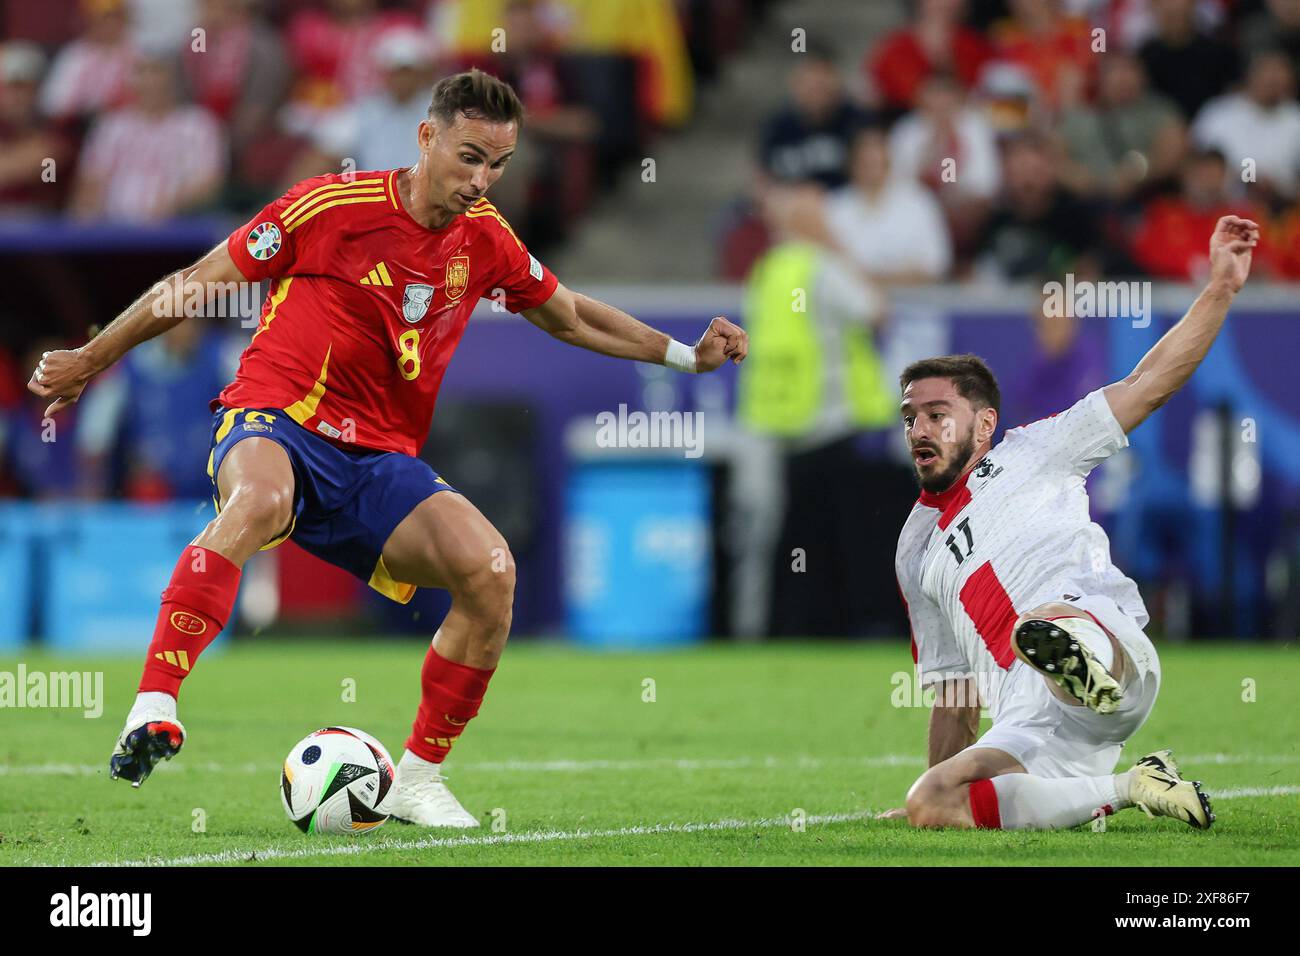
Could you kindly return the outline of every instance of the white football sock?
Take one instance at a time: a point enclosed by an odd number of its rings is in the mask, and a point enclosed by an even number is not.
[[[128,716],[128,723],[147,714],[156,719],[159,715],[175,720],[177,699],[163,692],[139,692]]]
[[[1097,809],[1109,806],[1113,812],[1131,806],[1127,792],[1127,774],[1092,777],[1058,778],[1050,779],[1023,773],[1012,773],[993,777],[992,782],[998,797],[998,809],[1002,829],[1049,829],[1068,828],[1090,821]],[[1120,776],[1124,778],[1122,795]]]
[[[417,755],[409,749],[405,749],[402,757],[398,764],[399,769],[406,768],[418,771],[432,772],[436,773],[440,771],[441,763],[435,763],[427,760]]]

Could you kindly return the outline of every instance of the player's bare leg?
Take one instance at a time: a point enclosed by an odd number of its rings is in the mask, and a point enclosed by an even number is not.
[[[996,829],[1049,829],[1070,828],[1136,805],[1150,816],[1170,816],[1199,829],[1208,829],[1215,817],[1199,782],[1183,780],[1169,750],[1146,755],[1125,773],[1092,777],[1047,778],[1031,775],[1013,756],[995,748],[977,746],[962,752],[926,771],[909,790],[905,807],[912,826]]]
[[[1121,644],[1084,610],[1065,603],[1048,603],[1021,615],[1013,628],[1011,643],[1017,657],[1042,674],[1053,694],[1068,705],[1085,706],[1099,714],[1114,713],[1122,699],[1125,676],[1133,669]]]
[[[479,825],[447,789],[440,765],[466,724],[476,715],[508,637],[512,613],[515,576],[514,562],[502,534],[463,496],[448,490],[427,498],[394,530],[383,550],[384,565],[397,581],[449,590],[453,604],[428,649],[421,675],[422,699],[386,808],[395,819],[431,826],[470,827]]]
[[[263,546],[289,530],[295,481],[286,451],[275,442],[261,438],[248,438],[236,444],[224,458],[217,476],[221,511],[183,552],[166,590],[138,693],[110,761],[110,776],[126,778],[138,788],[159,761],[173,757],[185,742],[185,730],[175,713],[180,683],[192,669],[200,653],[223,628],[233,606],[242,565]]]
[[[914,826],[927,828],[942,827],[972,828],[977,825],[972,806],[972,784],[979,786],[1000,775],[1026,773],[1025,768],[1006,752],[990,748],[973,748],[961,752],[927,770],[911,787],[906,797],[906,809],[909,822]]]

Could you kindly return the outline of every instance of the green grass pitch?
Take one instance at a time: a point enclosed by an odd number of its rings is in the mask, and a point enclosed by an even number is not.
[[[918,832],[901,821],[875,821],[872,813],[897,805],[923,766],[927,710],[892,706],[895,674],[912,672],[905,644],[786,643],[752,647],[718,645],[661,653],[589,653],[563,645],[516,642],[507,652],[483,709],[446,764],[454,792],[484,823],[482,829],[454,835],[391,823],[361,837],[306,837],[286,820],[277,795],[279,764],[293,743],[312,730],[331,724],[355,725],[379,736],[398,758],[417,703],[422,641],[295,642],[244,640],[204,658],[183,690],[180,713],[190,736],[183,752],[138,790],[106,776],[107,757],[133,695],[139,664],[136,659],[80,660],[31,653],[21,658],[30,670],[104,670],[105,708],[99,720],[71,710],[0,708],[0,865],[150,862],[291,865],[791,865],[1295,865],[1300,863],[1300,771],[1295,688],[1300,685],[1300,654],[1294,646],[1161,646],[1165,682],[1153,717],[1125,750],[1125,763],[1152,749],[1173,746],[1186,772],[1216,794],[1217,824],[1206,834],[1132,809],[1110,819],[1105,832]],[[16,671],[17,659],[6,658],[0,670]]]

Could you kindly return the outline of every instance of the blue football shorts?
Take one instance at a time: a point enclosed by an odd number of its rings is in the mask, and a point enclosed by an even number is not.
[[[262,549],[270,549],[288,538],[322,560],[350,572],[393,601],[408,603],[417,587],[393,579],[383,564],[382,550],[392,532],[415,507],[436,492],[455,490],[423,460],[396,452],[341,448],[305,429],[281,409],[218,408],[212,421],[212,447],[207,467],[215,505],[219,511],[219,494],[216,478],[225,455],[241,440],[254,437],[270,439],[286,450],[296,479],[290,528]]]

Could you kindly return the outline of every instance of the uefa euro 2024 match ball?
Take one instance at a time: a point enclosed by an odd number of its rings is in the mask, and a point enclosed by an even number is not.
[[[388,819],[381,806],[394,781],[394,765],[384,746],[374,737],[360,730],[344,727],[327,727],[312,733],[294,746],[285,760],[281,776],[281,800],[289,819],[305,834],[358,834],[377,829]]]

